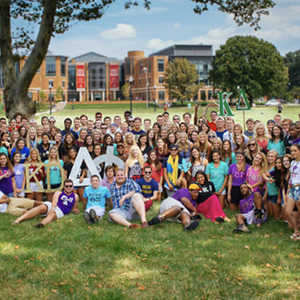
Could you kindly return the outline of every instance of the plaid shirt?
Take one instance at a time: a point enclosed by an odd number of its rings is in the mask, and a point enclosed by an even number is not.
[[[120,187],[118,189],[116,182],[113,182],[110,187],[110,192],[112,196],[113,209],[114,208],[120,208],[119,203],[122,197],[132,191],[135,191],[135,193],[141,193],[141,189],[139,185],[132,180],[131,179],[127,179],[124,184]],[[122,204],[122,209],[128,211],[130,207],[131,199],[131,198],[125,200],[123,206]]]

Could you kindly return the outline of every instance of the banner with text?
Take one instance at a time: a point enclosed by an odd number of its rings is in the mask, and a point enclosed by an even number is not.
[[[84,92],[85,90],[85,66],[82,62],[82,64],[77,64],[76,67],[76,91],[80,92]]]
[[[110,89],[119,89],[119,65],[115,64],[111,64],[110,67]]]

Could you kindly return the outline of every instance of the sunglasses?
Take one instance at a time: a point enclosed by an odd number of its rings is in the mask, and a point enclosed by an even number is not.
[[[105,129],[106,131],[107,127],[101,127],[101,129]]]
[[[173,118],[173,120],[179,120],[179,118]]]
[[[147,174],[151,174],[153,172],[148,171],[150,172],[145,171],[144,173]]]
[[[177,151],[177,149],[172,149],[169,151]]]
[[[209,138],[215,138],[215,136],[213,135],[209,135]]]
[[[96,116],[96,118],[103,118],[100,116]]]
[[[72,185],[65,185],[66,188],[72,188],[74,186]]]
[[[255,146],[257,144],[254,143],[252,143],[247,146],[251,147],[249,146]]]
[[[201,122],[202,124],[203,120],[198,120],[199,124]]]

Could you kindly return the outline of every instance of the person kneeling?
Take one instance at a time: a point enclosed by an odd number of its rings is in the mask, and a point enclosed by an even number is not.
[[[176,221],[182,223],[184,231],[185,230],[191,231],[195,229],[199,226],[199,222],[195,216],[197,215],[196,204],[196,200],[198,196],[198,192],[199,188],[197,184],[191,184],[188,189],[180,189],[174,193],[172,197],[169,197],[163,201],[160,207],[159,215],[148,222],[149,226],[154,225],[161,223],[166,220],[170,221],[175,223]],[[198,218],[201,216],[197,216]]]
[[[107,187],[100,186],[100,180],[98,175],[93,175],[91,178],[91,186],[86,187],[84,191],[83,198],[83,206],[85,210],[84,215],[84,219],[90,224],[98,222],[98,220],[102,218],[105,213],[105,207],[106,199],[110,200],[111,196]]]
[[[16,220],[13,224],[17,224],[24,220],[31,219],[40,214],[47,217],[39,223],[34,227],[40,228],[44,228],[48,224],[57,219],[59,219],[71,212],[78,213],[77,205],[79,200],[79,196],[73,193],[73,180],[67,179],[64,183],[63,191],[56,191],[53,196],[52,203],[47,201],[40,205],[30,210]]]
[[[257,228],[260,228],[263,223],[267,221],[267,213],[264,208],[262,203],[262,199],[261,194],[257,192],[253,194],[251,192],[251,188],[244,182],[240,187],[242,194],[244,198],[239,203],[240,214],[236,214],[236,219],[238,224],[238,228],[234,229],[232,233],[240,233],[244,232],[249,233],[251,232],[247,225],[255,224]]]

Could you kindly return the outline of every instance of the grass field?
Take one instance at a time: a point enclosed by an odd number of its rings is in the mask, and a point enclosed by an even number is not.
[[[113,117],[117,114],[123,116],[125,110],[129,110],[129,104],[119,103],[103,103],[99,104],[80,104],[74,105],[74,110],[72,109],[72,105],[68,104],[63,111],[53,113],[57,121],[57,126],[63,126],[63,120],[67,117],[73,118],[82,114],[86,114],[89,118],[94,119],[95,117],[95,112],[99,111],[103,113],[103,117],[108,116]],[[245,112],[245,119],[250,117],[261,120],[265,122],[269,119],[272,119],[277,112],[277,107],[272,107],[260,106]],[[145,103],[133,103],[133,115],[143,118],[150,118],[154,122],[158,114],[162,114],[164,111],[162,107],[158,107],[155,113],[152,105],[148,110]],[[282,117],[289,117],[294,120],[298,120],[298,115],[300,112],[300,106],[296,105],[285,105],[283,110]],[[194,116],[194,107],[190,108],[186,107],[172,107],[168,108],[169,115],[179,114],[182,119],[183,112],[189,112]],[[243,115],[242,111],[237,111],[233,108],[235,123],[243,123]],[[204,108],[200,106],[198,114],[202,114],[204,109]]]
[[[252,234],[236,235],[231,233],[235,225],[233,212],[226,211],[233,222],[218,225],[203,219],[195,232],[183,232],[180,224],[165,223],[148,229],[131,230],[110,223],[106,215],[97,225],[89,226],[85,223],[81,213],[77,215],[70,215],[42,230],[33,227],[39,219],[27,221],[16,226],[10,225],[15,217],[8,215],[1,215],[0,228],[0,280],[1,284],[0,299],[161,299],[300,299],[299,266],[299,243],[290,239],[291,230],[281,221],[270,220],[260,229],[252,228]],[[148,214],[148,220],[156,215],[159,205],[155,204]]]

